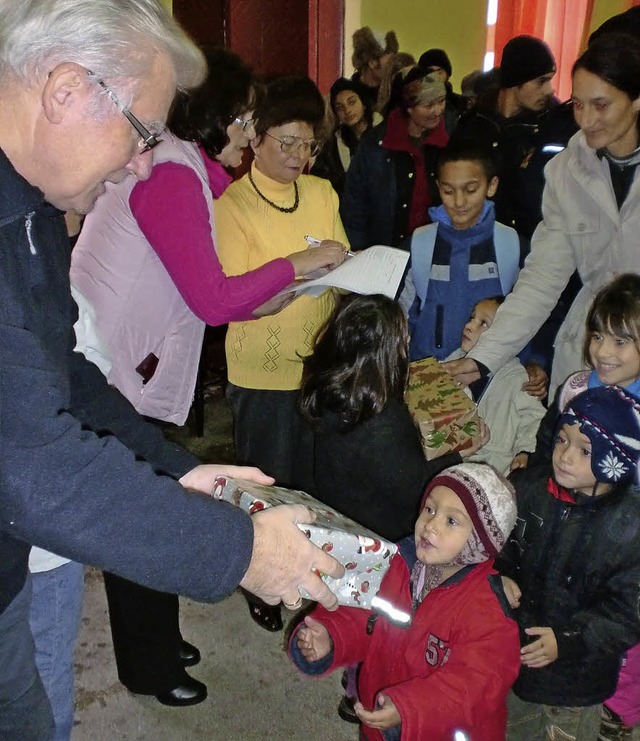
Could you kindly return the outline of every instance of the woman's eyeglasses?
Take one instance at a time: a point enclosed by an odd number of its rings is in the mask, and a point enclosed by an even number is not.
[[[266,135],[280,143],[281,150],[286,154],[290,154],[297,153],[299,149],[303,149],[306,155],[313,157],[317,156],[321,150],[321,144],[315,139],[305,140],[300,137],[294,136],[286,136],[279,138],[270,134],[269,132],[265,132]]]
[[[252,126],[254,122],[253,118],[244,119],[240,117],[235,117],[232,122],[240,126],[241,126],[243,133],[246,133],[248,127]]]

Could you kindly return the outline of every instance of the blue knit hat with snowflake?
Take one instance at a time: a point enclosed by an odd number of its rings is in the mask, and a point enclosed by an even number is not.
[[[596,480],[602,483],[616,483],[631,481],[636,473],[636,465],[640,456],[640,400],[616,386],[604,386],[587,390],[572,399],[558,421],[558,430],[564,425],[580,424],[580,432],[589,438],[592,447],[591,460],[591,468]]]

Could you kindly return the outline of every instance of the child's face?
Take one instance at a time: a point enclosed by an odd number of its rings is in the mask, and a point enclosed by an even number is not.
[[[465,325],[463,330],[461,344],[461,349],[466,352],[470,351],[476,344],[481,335],[491,326],[494,320],[498,307],[495,301],[487,300],[483,300],[476,304],[469,320]]]
[[[440,168],[438,181],[439,193],[446,211],[450,218],[454,228],[460,230],[467,229],[476,224],[481,215],[485,199],[494,195],[499,181],[495,176],[489,181],[480,162],[472,160],[464,161],[447,162]]]
[[[567,489],[581,492],[589,495],[593,494],[596,479],[591,468],[591,460],[592,446],[589,438],[579,430],[581,426],[577,423],[572,425],[564,424],[556,437],[552,459],[555,478],[558,484]],[[611,486],[602,483],[598,485],[597,494],[604,494]]]
[[[632,383],[640,377],[640,355],[633,338],[618,336],[608,332],[592,332],[590,337],[589,352],[591,363],[600,381],[606,385],[614,385],[626,387]]]
[[[442,486],[435,486],[430,492],[423,509],[416,523],[415,530],[415,537],[417,556],[418,560],[425,564],[432,565],[443,565],[450,564],[462,550],[470,536],[473,529],[473,525],[464,505],[456,493],[448,487]]]

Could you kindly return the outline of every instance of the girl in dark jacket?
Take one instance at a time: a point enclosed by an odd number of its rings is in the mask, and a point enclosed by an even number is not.
[[[312,167],[311,174],[330,180],[338,196],[342,195],[346,173],[363,135],[374,124],[381,120],[380,114],[374,114],[373,104],[362,83],[344,78],[339,78],[331,87],[329,100],[332,113],[337,123]]]
[[[461,453],[451,453],[431,461],[426,461],[419,432],[404,401],[404,395],[408,374],[408,331],[406,319],[398,303],[382,295],[361,296],[350,295],[343,298],[317,338],[313,353],[304,359],[299,408],[314,432],[312,468],[303,488],[320,500],[389,540],[397,541],[412,533],[425,483],[443,469],[459,463],[478,449],[489,437],[481,434],[479,444]],[[338,710],[342,718],[358,721],[352,712],[353,702],[344,698]],[[355,694],[354,672],[351,673],[347,695]]]
[[[623,654],[640,639],[640,621],[637,608],[640,597],[640,497],[633,486],[640,449],[640,403],[621,387],[592,388],[574,398],[559,419],[552,463],[514,472],[511,478],[516,490],[519,517],[513,535],[495,564],[505,578],[505,588],[522,632],[521,671],[509,704],[508,741],[531,741],[552,737],[552,726],[577,739],[597,738],[602,702],[614,693]]]

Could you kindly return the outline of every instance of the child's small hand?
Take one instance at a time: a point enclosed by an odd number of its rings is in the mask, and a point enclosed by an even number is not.
[[[540,636],[537,640],[526,646],[521,649],[521,659],[522,663],[530,668],[542,668],[548,665],[557,659],[558,655],[557,641],[553,629],[549,627],[532,627],[524,630],[526,634],[532,636]]]
[[[527,468],[529,455],[528,453],[521,452],[516,455],[513,459],[510,465],[510,471],[517,469],[522,468]]]
[[[489,427],[486,424],[483,419],[479,418],[479,429],[475,441],[472,446],[460,451],[460,456],[464,459],[474,454],[490,441],[491,435]]]
[[[504,591],[511,608],[515,609],[519,607],[522,593],[517,583],[512,579],[503,575],[501,578]]]
[[[304,621],[306,627],[301,628],[296,636],[298,646],[302,654],[307,661],[312,662],[317,661],[327,656],[331,650],[332,644],[329,633],[325,626],[318,621],[307,615]]]
[[[522,385],[522,390],[532,396],[541,400],[546,397],[548,388],[548,376],[545,370],[538,364],[532,361],[525,366],[530,379]]]
[[[395,705],[389,698],[383,695],[379,695],[377,701],[377,708],[371,711],[366,711],[361,702],[355,702],[354,709],[356,714],[363,724],[379,730],[386,730],[401,725],[401,717]]]

